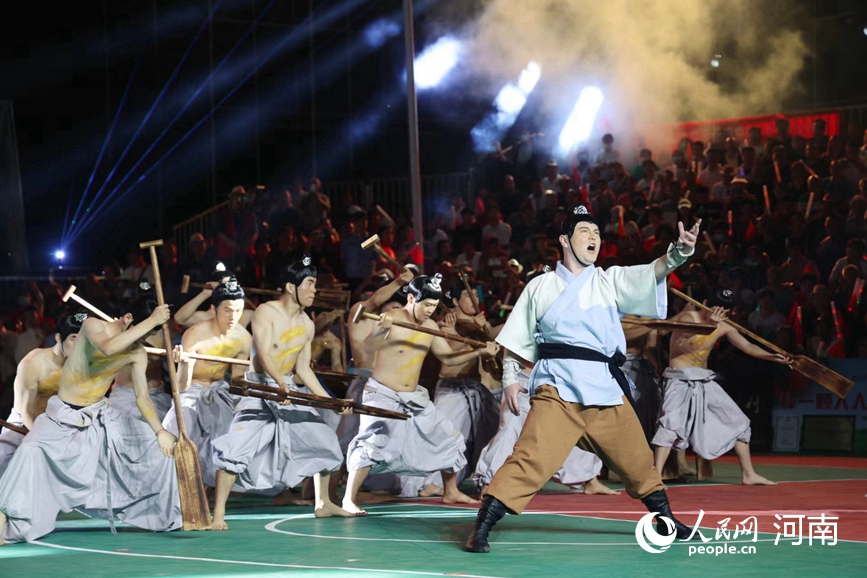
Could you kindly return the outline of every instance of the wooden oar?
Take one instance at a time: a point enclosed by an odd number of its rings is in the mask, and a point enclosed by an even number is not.
[[[178,376],[171,351],[165,351],[178,427],[177,445],[174,450],[184,531],[211,529],[210,513],[203,480],[197,447],[187,435],[179,390]],[[162,306],[165,302],[162,288],[156,247],[164,244],[162,240],[140,243],[140,248],[149,248],[154,275],[157,302]],[[168,323],[164,323],[162,327],[164,341],[167,345],[172,343],[171,335]]]
[[[452,341],[461,342],[479,348],[486,348],[488,343],[463,337],[459,335],[447,333],[437,330],[432,329],[419,325],[393,320],[392,325],[405,328],[415,331],[443,338]],[[358,307],[353,317],[352,322],[357,323],[363,318],[379,321],[382,316],[365,312],[363,305]]]
[[[9,430],[26,436],[30,432],[25,426],[21,425],[21,426],[10,423],[4,420],[0,419],[0,428],[5,428]]]
[[[678,331],[694,333],[702,335],[709,335],[716,329],[716,325],[666,320],[659,320],[641,317],[624,317],[621,321],[626,324],[642,325],[653,329],[669,331]]]
[[[291,390],[287,393],[278,386],[274,385],[251,382],[238,378],[233,378],[230,383],[232,387],[244,390],[256,390],[281,399],[273,401],[284,401],[288,399],[292,404],[298,402],[302,405],[318,404],[317,407],[334,410],[340,410],[346,408],[352,408],[356,413],[378,417],[403,420],[410,418],[409,414],[387,410],[354,402],[350,400],[319,396]]]
[[[850,380],[808,357],[803,355],[794,355],[727,319],[726,322],[743,334],[752,338],[771,351],[793,359],[792,367],[800,373],[824,387],[841,398],[845,398],[855,383]],[[707,311],[712,311],[707,306],[673,288],[670,290],[676,295],[697,307]]]

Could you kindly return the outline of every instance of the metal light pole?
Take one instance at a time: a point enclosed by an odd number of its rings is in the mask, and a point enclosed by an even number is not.
[[[415,239],[419,244],[419,249],[423,256],[423,234],[420,165],[417,99],[414,78],[414,36],[412,0],[403,0],[406,55],[407,99],[409,135],[410,169],[410,186]]]

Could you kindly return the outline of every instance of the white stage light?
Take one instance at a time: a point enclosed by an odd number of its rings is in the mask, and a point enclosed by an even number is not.
[[[471,134],[474,141],[475,150],[480,153],[494,151],[494,142],[500,139],[507,130],[512,126],[525,105],[529,95],[535,87],[541,75],[541,68],[536,62],[530,62],[520,75],[517,84],[509,83],[500,90],[493,103],[497,110],[491,113],[472,129]]]
[[[54,256],[56,260],[61,261],[65,258],[65,252],[62,250],[57,250],[54,252]]]
[[[414,66],[415,82],[417,89],[423,90],[434,87],[439,84],[457,63],[462,46],[460,41],[450,36],[444,36],[427,48],[415,59]]]
[[[521,73],[518,82],[518,87],[525,95],[529,95],[535,87],[541,76],[541,68],[539,64],[535,62],[530,62],[526,68]]]
[[[577,102],[566,122],[559,136],[559,145],[561,153],[566,154],[578,144],[587,140],[592,131],[598,111],[604,99],[601,90],[595,87],[586,87],[581,92]]]

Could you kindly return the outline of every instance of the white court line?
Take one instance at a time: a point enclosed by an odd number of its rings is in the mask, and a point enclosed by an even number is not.
[[[314,519],[314,514],[301,514],[272,522],[265,526],[266,530],[277,533],[298,537],[338,540],[407,543],[427,543],[446,544],[463,543],[463,540],[431,540],[384,538],[372,538],[349,536],[333,536],[295,532],[275,528],[282,523],[302,519]],[[492,544],[499,546],[581,546],[636,547],[637,543],[633,541],[621,542],[509,542],[497,541]],[[441,515],[425,516],[425,512],[411,512],[407,514],[416,517],[442,517]],[[725,542],[733,544],[744,543],[753,543],[753,540],[733,540]],[[467,517],[475,517],[476,511],[464,508],[455,508],[459,510],[464,510],[472,515]],[[529,514],[544,515],[553,513],[547,512],[526,512]],[[758,542],[774,542],[774,538],[756,540]],[[380,516],[375,514],[370,518],[391,516]],[[683,541],[674,545],[687,545]],[[406,504],[407,507],[414,504]],[[454,507],[445,505],[442,507]],[[597,518],[603,520],[608,520],[604,518]]]
[[[568,517],[576,517],[567,511],[556,511],[552,512],[542,511],[525,511],[520,515],[552,515]],[[635,522],[631,520],[625,520],[617,518],[610,518],[595,516],[582,515],[581,517],[605,521]],[[474,511],[464,507],[446,504],[435,504],[439,507],[453,509]],[[867,541],[842,539],[838,538],[838,542],[845,542],[859,544],[867,544]],[[413,505],[424,506],[427,504],[411,504],[393,504],[396,506],[411,506]],[[701,529],[712,530],[716,529],[708,526],[702,526]],[[739,513],[730,511],[725,514]],[[771,534],[774,532],[760,532],[758,533],[767,533]],[[860,510],[855,510],[856,513],[861,512]],[[648,512],[644,511],[640,514],[645,514]],[[532,544],[543,544],[541,543],[529,543]],[[679,544],[677,541],[673,544]]]
[[[244,561],[209,558],[120,552],[65,546],[36,541],[32,541],[31,544],[64,550],[82,552],[132,557],[175,560],[215,563],[250,566],[299,569],[304,570],[336,570],[354,572],[375,572],[402,575],[435,576],[446,576],[446,572],[431,572],[351,567],[302,565]],[[498,577],[468,574],[459,574],[468,578],[498,578]]]

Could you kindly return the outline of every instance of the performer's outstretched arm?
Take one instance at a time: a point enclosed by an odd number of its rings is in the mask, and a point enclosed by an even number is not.
[[[670,245],[666,254],[658,258],[654,264],[654,272],[657,280],[665,279],[669,274],[685,262],[693,253],[700,229],[701,219],[698,219],[694,226],[688,231],[685,230],[682,222],[678,222],[679,238],[677,242]]]

